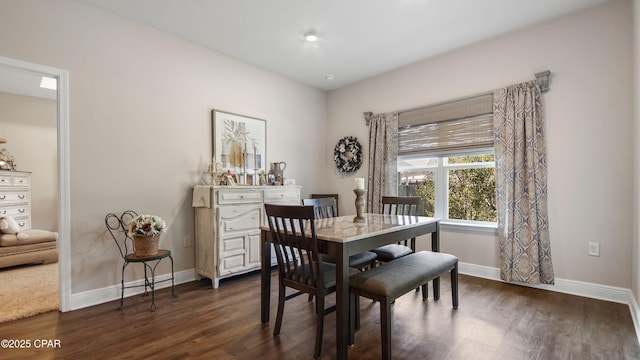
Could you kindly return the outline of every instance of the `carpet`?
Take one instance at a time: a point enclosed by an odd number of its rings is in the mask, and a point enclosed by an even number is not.
[[[58,262],[53,264],[37,265],[29,265],[0,269],[0,313],[0,322],[5,322],[59,309],[59,291]]]

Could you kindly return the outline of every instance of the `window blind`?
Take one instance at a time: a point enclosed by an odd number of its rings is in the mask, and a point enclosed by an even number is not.
[[[494,142],[493,129],[493,94],[484,94],[479,96],[437,104],[413,110],[399,112],[398,147],[399,155],[422,154],[441,154],[492,147]]]

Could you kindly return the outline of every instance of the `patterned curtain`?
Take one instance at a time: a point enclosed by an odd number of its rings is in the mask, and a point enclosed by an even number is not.
[[[496,172],[496,184],[499,244],[501,260],[501,278],[508,283],[514,281],[532,284],[554,284],[554,279],[549,236],[547,205],[547,171],[543,113],[540,90],[535,81],[531,81],[494,91],[494,121]]]
[[[378,114],[370,116],[369,131],[369,163],[367,191],[367,199],[366,212],[373,213],[381,213],[381,202],[382,196],[393,196],[397,195],[397,167],[398,145],[397,141],[398,125],[398,112]]]

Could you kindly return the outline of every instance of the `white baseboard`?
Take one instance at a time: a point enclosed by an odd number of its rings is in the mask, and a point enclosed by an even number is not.
[[[70,310],[75,310],[104,303],[111,301],[120,299],[121,291],[121,285],[119,284],[103,288],[72,294],[70,298]],[[195,269],[174,272],[175,277],[174,281],[176,285],[189,282],[196,280]],[[156,277],[156,290],[171,286],[171,281],[158,282],[170,279],[170,274],[165,274]],[[144,293],[144,286],[125,290],[125,297]],[[125,283],[125,286],[136,286],[144,284],[144,280],[140,279],[132,282]]]
[[[564,293],[602,300],[625,304],[629,306],[630,311],[637,337],[640,343],[640,309],[633,294],[630,289],[609,286],[564,279],[555,278],[555,285],[535,285],[520,283],[514,283],[514,284]],[[500,278],[500,269],[496,268],[460,262],[459,265],[459,273],[476,277],[479,277],[502,282]]]

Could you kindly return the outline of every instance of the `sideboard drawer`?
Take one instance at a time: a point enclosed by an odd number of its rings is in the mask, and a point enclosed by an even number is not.
[[[265,203],[275,203],[273,202],[282,203],[299,204],[300,199],[299,192],[297,188],[286,189],[285,187],[280,189],[268,189],[264,191]]]
[[[230,204],[253,203],[258,203],[262,202],[262,191],[258,190],[252,191],[238,191],[229,189],[220,189],[218,193],[218,204]]]
[[[225,233],[235,231],[243,231],[255,229],[260,226],[261,212],[261,206],[251,205],[253,206],[236,206],[220,207],[219,211],[220,215],[221,229],[222,233]]]

